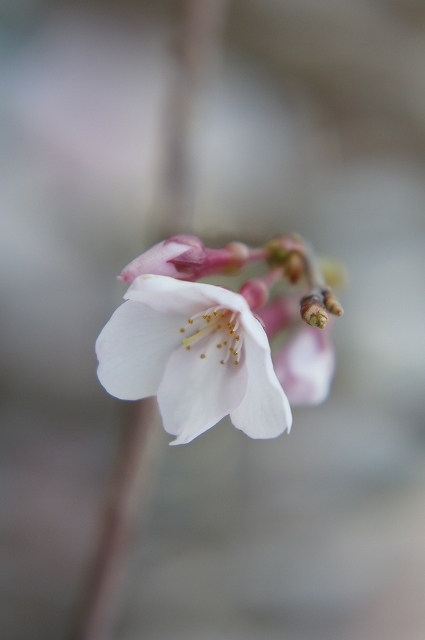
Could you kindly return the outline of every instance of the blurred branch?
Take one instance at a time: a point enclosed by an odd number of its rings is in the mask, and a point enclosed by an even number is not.
[[[136,523],[140,515],[140,506],[144,497],[142,489],[146,482],[148,473],[147,466],[146,446],[150,429],[157,413],[154,398],[148,398],[129,405],[121,435],[117,460],[106,496],[99,539],[84,591],[81,608],[77,622],[77,626],[71,636],[73,640],[105,640],[109,635],[117,610],[119,592],[124,576],[127,555],[133,536]]]
[[[175,71],[170,88],[166,113],[166,135],[164,159],[163,187],[165,218],[164,223],[166,235],[191,231],[194,211],[194,187],[196,180],[194,163],[190,159],[189,144],[190,136],[201,87],[206,79],[211,80],[218,63],[220,37],[226,11],[228,0],[185,0],[186,19],[179,36],[174,43]]]
[[[132,404],[131,416],[123,429],[116,467],[107,497],[98,545],[87,582],[80,614],[71,640],[105,640],[110,637],[118,607],[119,596],[124,577],[127,557],[140,511],[142,488],[146,481],[146,445],[148,433],[154,419],[155,406],[153,399],[145,399]],[[169,233],[191,230],[193,213],[193,184],[188,147],[190,129],[201,80],[212,67],[218,51],[218,40],[227,0],[185,0],[185,18],[180,41],[176,49],[177,69],[170,92],[168,111],[168,126],[164,154],[165,227]]]

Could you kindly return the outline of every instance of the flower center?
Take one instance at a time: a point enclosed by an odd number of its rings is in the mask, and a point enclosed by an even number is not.
[[[205,348],[199,357],[203,359],[211,355],[217,354],[220,364],[226,364],[232,356],[233,365],[239,364],[243,342],[243,337],[240,325],[240,314],[223,307],[216,306],[194,315],[187,322],[188,326],[180,328],[180,333],[191,334],[181,340],[188,351],[192,346],[200,341],[205,341]]]

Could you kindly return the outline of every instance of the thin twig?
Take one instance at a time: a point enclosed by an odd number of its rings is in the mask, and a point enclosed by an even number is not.
[[[139,515],[143,494],[142,489],[146,480],[148,462],[145,455],[149,432],[155,420],[156,406],[153,397],[129,404],[121,437],[116,464],[106,496],[98,544],[84,591],[80,613],[77,619],[77,624],[71,636],[72,640],[107,640],[117,611],[117,597],[124,578],[126,559]]]
[[[164,162],[163,184],[161,185],[166,233],[190,232],[192,230],[196,176],[196,168],[190,156],[189,144],[193,122],[201,91],[206,79],[210,82],[217,67],[219,43],[228,0],[185,0],[184,5],[186,18],[179,37],[173,46],[175,68],[169,95],[165,126],[167,134],[165,142],[166,146]]]
[[[140,511],[142,487],[145,483],[146,461],[145,457],[147,437],[155,416],[153,400],[149,399],[133,403],[131,416],[123,430],[115,473],[112,478],[104,513],[98,545],[86,585],[80,614],[71,638],[75,640],[109,640],[114,624],[129,550]],[[165,190],[168,198],[165,209],[165,226],[169,231],[178,233],[191,230],[193,214],[192,199],[193,187],[190,175],[190,160],[188,154],[188,138],[195,100],[200,81],[211,63],[213,49],[218,50],[217,42],[227,0],[186,0],[186,15],[178,58],[180,71],[176,75],[169,99],[169,130],[164,151],[164,165]]]

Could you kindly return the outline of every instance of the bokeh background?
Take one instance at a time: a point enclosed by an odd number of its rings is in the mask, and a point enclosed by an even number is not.
[[[158,424],[149,439],[145,490],[140,498],[140,516],[111,638],[117,640],[420,640],[425,637],[425,433],[424,422],[425,214],[425,5],[419,0],[233,0],[223,4],[222,20],[204,52],[204,62],[191,70],[197,81],[187,90],[178,55],[188,5],[177,1],[130,1],[0,0],[0,233],[1,349],[0,545],[1,637],[5,640],[60,640],[68,638],[98,536],[103,503],[125,416],[124,408],[101,389],[95,375],[94,341],[126,289],[114,276],[173,223],[173,201],[178,215],[181,202],[166,169],[175,132],[184,137],[185,185],[194,232],[206,239],[268,239],[275,234],[297,231],[312,241],[319,252],[343,260],[349,272],[349,287],[340,295],[347,314],[335,326],[338,366],[331,398],[320,408],[295,410],[292,434],[269,442],[251,441],[225,421],[189,445],[173,449]],[[186,108],[185,127],[175,122]]]

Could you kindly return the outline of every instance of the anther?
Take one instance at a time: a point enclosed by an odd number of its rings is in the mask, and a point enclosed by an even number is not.
[[[220,349],[221,347],[222,349],[222,343],[221,345],[220,343],[215,346]]]
[[[188,319],[188,323],[191,324],[195,323],[194,322],[194,320],[192,319]]]
[[[225,361],[224,360],[220,360],[220,364],[224,365],[225,363]]]
[[[206,358],[206,355],[205,354],[201,354],[200,357],[202,359]]]
[[[184,333],[185,331],[185,329],[184,328],[180,328],[180,333]]]
[[[189,350],[191,349],[191,346],[186,346],[186,349]]]

